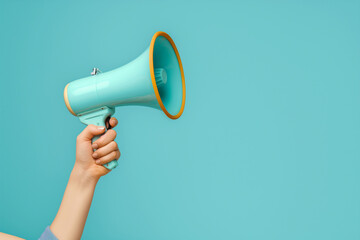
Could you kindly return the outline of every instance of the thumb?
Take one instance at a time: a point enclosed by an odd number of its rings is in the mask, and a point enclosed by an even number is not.
[[[84,141],[91,141],[92,138],[105,132],[105,127],[103,126],[96,126],[92,124],[90,124],[78,135],[78,139]]]

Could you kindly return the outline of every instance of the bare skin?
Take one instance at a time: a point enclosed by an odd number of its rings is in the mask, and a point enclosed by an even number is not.
[[[113,129],[108,130],[107,132],[92,144],[91,139],[95,136],[105,132],[105,128],[98,127],[94,125],[89,125],[78,135],[76,143],[76,160],[67,185],[60,207],[56,216],[50,227],[50,229],[59,240],[78,240],[81,238],[85,224],[90,208],[96,185],[101,176],[107,175],[110,171],[101,165],[120,158],[120,152],[115,141],[116,133]],[[22,239],[11,235],[0,233],[0,239],[7,240],[17,240]],[[117,124],[116,118],[110,118],[110,126],[114,128]]]
[[[11,235],[3,233],[0,232],[0,239],[3,240],[24,240],[24,239]]]

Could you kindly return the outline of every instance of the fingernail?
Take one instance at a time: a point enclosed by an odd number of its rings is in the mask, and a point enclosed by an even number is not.
[[[95,162],[96,164],[100,164],[100,160],[96,160]]]
[[[91,145],[93,146],[92,147],[93,149],[97,149],[98,147],[99,146],[95,143]]]
[[[94,152],[96,153],[93,153],[92,157],[93,155],[93,158],[96,158],[98,155],[98,153]]]
[[[100,127],[99,125],[98,129],[100,130],[104,130],[106,128],[102,126]]]

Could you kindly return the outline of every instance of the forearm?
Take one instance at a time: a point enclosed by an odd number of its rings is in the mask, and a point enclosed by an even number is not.
[[[75,166],[70,176],[70,178],[64,194],[62,202],[58,212],[53,222],[50,227],[55,236],[61,240],[80,240],[85,224],[91,204],[94,193],[95,187],[97,183],[98,179],[91,177],[87,174]]]
[[[23,239],[18,237],[3,233],[0,232],[0,239],[3,240],[25,240]]]

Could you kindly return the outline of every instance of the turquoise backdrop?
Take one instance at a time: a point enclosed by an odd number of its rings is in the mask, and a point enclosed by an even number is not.
[[[63,90],[67,82],[90,75],[93,66],[108,71],[127,63],[139,55],[147,48],[154,33],[160,30],[169,33],[177,45],[183,62],[187,87],[187,100],[183,116],[174,122],[159,111],[143,107],[119,107],[115,115],[119,120],[117,141],[122,153],[119,167],[99,182],[82,239],[124,239],[185,240],[240,239],[261,240],[360,239],[360,1],[88,1],[39,1],[1,0],[0,7],[0,126],[1,165],[0,170],[0,231],[35,240],[52,221],[58,209],[74,160],[76,137],[85,126],[65,109]]]

